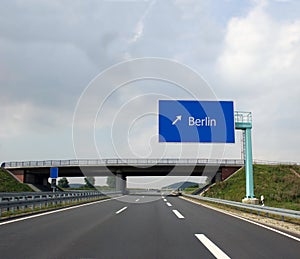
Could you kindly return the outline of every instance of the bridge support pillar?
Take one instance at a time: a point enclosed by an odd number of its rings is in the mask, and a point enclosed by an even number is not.
[[[118,171],[116,174],[116,191],[120,191],[122,194],[126,194],[127,190],[126,192],[126,177],[122,172]]]
[[[217,172],[215,174],[212,178],[211,180],[211,184],[221,182],[222,180],[222,169],[220,168],[218,168]]]

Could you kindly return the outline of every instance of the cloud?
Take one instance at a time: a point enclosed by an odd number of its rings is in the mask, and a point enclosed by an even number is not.
[[[133,38],[130,41],[129,39],[129,43],[133,43],[137,41],[140,37],[141,39],[144,30],[144,26],[143,21],[139,21],[137,24],[134,34]]]
[[[231,82],[238,81],[247,78],[251,78],[251,84],[255,79],[257,84],[261,80],[270,82],[275,81],[274,76],[281,79],[283,74],[287,73],[292,76],[295,75],[295,67],[299,67],[299,63],[300,37],[300,20],[288,23],[279,23],[267,14],[262,6],[258,5],[246,18],[233,18],[228,25],[225,41],[225,48],[219,59],[219,67],[223,77]],[[248,84],[250,80],[245,80],[243,84]],[[270,88],[272,84],[268,84]]]
[[[300,20],[287,22],[279,22],[273,19],[265,10],[264,6],[258,4],[246,17],[240,18],[234,18],[229,22],[225,39],[225,45],[223,51],[218,60],[218,69],[222,78],[227,84],[232,86],[232,90],[237,90],[244,89],[241,95],[253,97],[262,94],[273,95],[275,90],[287,97],[292,93],[298,92],[296,85],[298,84],[300,77],[298,72],[300,65]]]
[[[155,4],[156,0],[151,0],[149,4],[139,21],[138,21],[134,31],[134,35],[129,41],[129,43],[134,43],[138,41],[143,35],[144,29],[144,23],[147,16],[151,10],[153,5]]]
[[[275,2],[279,2],[283,3],[292,2],[292,0],[272,0]]]
[[[29,103],[23,103],[13,104],[7,103],[4,105],[2,101],[2,105],[0,107],[0,114],[2,115],[1,120],[1,124],[3,125],[0,129],[0,139],[3,138],[11,138],[22,134],[24,129],[24,125],[26,125],[24,122],[32,119],[33,110],[34,110],[31,104]]]
[[[71,127],[74,109],[77,101],[88,82],[103,69],[116,62],[122,60],[122,52],[127,48],[123,44],[141,10],[139,6],[132,11],[130,19],[123,17],[128,15],[121,10],[117,11],[119,18],[112,18],[107,10],[111,10],[113,3],[102,3],[98,1],[67,1],[63,3],[59,1],[7,1],[2,4],[0,11],[0,76],[1,100],[2,122],[5,126],[1,130],[1,141],[5,138],[11,138],[29,131],[40,131],[59,128],[68,130],[71,136]],[[103,85],[103,88],[111,87]],[[16,114],[19,119],[15,118]]]
[[[63,147],[71,144],[63,140],[67,134],[71,134],[71,125],[76,102],[87,84],[101,71],[118,62],[135,57],[153,56],[173,59],[188,65],[205,76],[220,99],[228,99],[235,100],[237,109],[253,111],[254,117],[253,139],[256,158],[264,159],[299,160],[295,155],[300,153],[297,143],[299,143],[297,117],[299,89],[299,7],[298,1],[281,2],[275,1],[208,1],[186,0],[162,1],[130,1],[125,3],[93,0],[87,1],[73,0],[63,1],[10,1],[2,2],[0,12],[0,77],[2,126],[0,133],[2,151],[12,146],[9,142],[16,136],[24,151],[30,143],[42,142],[51,145],[57,137]],[[99,115],[100,133],[104,139],[110,121],[118,112],[120,107],[133,97],[147,93],[152,90],[156,93],[169,94],[179,99],[183,94],[159,82],[141,82],[138,87],[116,92],[106,109],[107,113]],[[141,124],[136,133],[136,138],[132,139],[133,150],[146,154],[156,150],[156,145],[142,146],[142,140],[151,138],[156,128],[148,129],[149,124]],[[125,122],[132,115],[138,116],[143,109],[139,109],[139,104],[155,113],[154,101],[148,98],[133,104],[120,121]],[[101,84],[93,98],[103,99],[124,75],[119,74],[111,81]],[[59,133],[41,137],[37,140],[35,133],[52,131]],[[172,147],[168,154],[177,154],[177,149]],[[111,150],[110,143],[105,142],[104,149]],[[199,86],[193,85],[190,90],[200,90]],[[81,121],[81,125],[86,125],[87,116]],[[65,156],[74,156],[68,149]],[[14,158],[14,152],[11,148],[10,157]],[[88,102],[86,113],[92,105]],[[32,152],[33,158],[39,151]],[[118,129],[117,134],[121,134],[122,129]],[[8,157],[3,151],[2,157]],[[51,159],[51,152],[46,153]],[[45,152],[41,146],[40,153]],[[62,155],[67,148],[60,151]],[[292,157],[286,150],[290,150]],[[125,73],[133,73],[129,70]]]
[[[298,160],[297,153],[299,153],[299,148],[297,144],[300,140],[297,133],[300,129],[300,123],[296,120],[300,106],[298,99],[300,95],[299,83],[300,79],[299,71],[300,67],[300,20],[282,22],[275,19],[267,12],[267,3],[262,4],[260,3],[245,17],[236,17],[232,18],[228,25],[225,40],[225,45],[223,51],[218,60],[217,69],[221,77],[222,82],[233,95],[238,97],[238,105],[254,112],[254,128],[255,158],[280,159],[281,149],[290,150],[290,156],[285,156],[287,160]],[[287,134],[294,137],[294,144],[288,140]]]

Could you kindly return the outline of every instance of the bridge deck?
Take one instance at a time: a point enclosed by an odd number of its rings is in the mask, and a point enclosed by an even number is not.
[[[166,165],[175,166],[182,166],[213,165],[223,165],[221,166],[227,165],[231,166],[233,165],[240,166],[244,165],[244,160],[240,159],[74,159],[70,160],[53,160],[33,161],[7,162],[3,162],[1,166],[8,169],[18,168],[41,167],[55,167],[90,166],[109,166],[107,167],[116,166],[130,166],[143,167],[162,166]]]

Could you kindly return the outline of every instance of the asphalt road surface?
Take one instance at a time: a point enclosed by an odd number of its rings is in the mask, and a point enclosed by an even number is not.
[[[176,197],[163,197],[159,195],[129,195],[116,199],[108,200],[44,215],[35,216],[27,219],[0,223],[0,258],[102,258],[222,258],[300,258],[300,241],[236,218],[189,202]]]

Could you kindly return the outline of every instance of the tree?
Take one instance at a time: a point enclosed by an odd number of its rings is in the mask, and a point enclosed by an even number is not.
[[[69,188],[69,183],[66,177],[61,178],[58,182],[58,186],[62,188]]]
[[[84,179],[85,183],[85,186],[90,188],[94,188],[95,182],[95,178],[90,176],[89,177],[85,177]]]
[[[111,188],[115,188],[116,186],[116,177],[114,176],[108,176],[107,179],[106,184],[107,182],[107,185]]]

